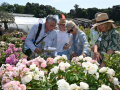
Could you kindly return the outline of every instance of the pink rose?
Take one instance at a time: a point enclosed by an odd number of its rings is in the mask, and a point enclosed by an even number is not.
[[[13,67],[11,65],[7,67],[7,70],[12,71],[13,69]]]
[[[91,63],[94,63],[95,61],[96,60],[92,60]]]
[[[20,85],[21,90],[26,90],[26,86],[23,84]]]
[[[51,64],[52,66],[53,62],[53,58],[47,58],[48,65],[49,64]]]
[[[46,63],[47,62],[43,62],[42,64],[41,62],[41,67],[45,68],[47,66]]]
[[[36,64],[37,67],[39,67],[39,62],[37,61],[33,61],[33,64]]]

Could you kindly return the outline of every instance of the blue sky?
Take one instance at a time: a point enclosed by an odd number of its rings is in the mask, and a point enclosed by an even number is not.
[[[86,8],[84,9],[91,8],[95,7],[99,9],[105,8],[109,8],[108,7],[112,8],[112,6],[116,5],[120,5],[120,0],[0,0],[0,4],[4,2],[6,2],[13,5],[13,4],[26,5],[27,2],[32,3],[39,3],[39,5],[43,4],[44,5],[51,5],[51,6],[56,8],[57,9],[67,13],[71,10],[69,9],[74,9],[74,5],[76,4],[79,5],[80,8]]]

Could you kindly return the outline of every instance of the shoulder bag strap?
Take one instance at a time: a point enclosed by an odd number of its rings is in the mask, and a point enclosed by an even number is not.
[[[35,43],[37,39],[42,28],[42,24],[39,24],[38,30],[35,38]]]
[[[47,35],[42,38],[36,43],[34,44],[37,45],[49,34],[49,33]]]

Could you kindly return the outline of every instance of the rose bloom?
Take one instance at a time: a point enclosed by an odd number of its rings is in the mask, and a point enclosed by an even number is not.
[[[51,64],[52,66],[53,62],[53,58],[47,58],[48,65],[49,64]]]
[[[101,87],[96,90],[112,90],[109,86],[103,85]]]
[[[70,90],[78,90],[80,88],[75,84],[71,84],[70,86]]]
[[[88,72],[89,74],[93,74],[97,72],[98,66],[95,64],[91,64],[93,65],[90,65]]]
[[[64,79],[60,79],[57,83],[58,87],[58,90],[70,90],[69,82],[68,84]]]
[[[83,61],[87,61],[91,62],[92,60],[92,58],[90,57],[87,57],[83,58]]]
[[[47,66],[46,63],[47,62],[43,62],[42,64],[41,62],[41,67],[45,68]]]
[[[119,84],[118,78],[114,77],[112,79],[113,84],[115,85]]]
[[[108,69],[106,73],[110,75],[110,76],[114,76],[115,75],[115,71],[112,69]]]
[[[103,67],[98,71],[101,73],[106,72],[108,69],[108,67]]]
[[[7,67],[7,70],[12,71],[13,69],[13,67],[11,65]]]
[[[57,66],[53,66],[55,67],[51,69],[51,72],[54,72],[56,75],[58,73],[59,67]]]
[[[20,86],[21,90],[26,90],[26,85],[22,84]]]
[[[80,83],[80,89],[84,90],[85,89],[89,89],[89,85],[87,83],[81,82]]]

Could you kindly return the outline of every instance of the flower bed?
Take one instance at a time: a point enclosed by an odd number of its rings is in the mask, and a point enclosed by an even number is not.
[[[23,89],[21,90],[30,89],[38,89],[43,90],[41,89],[48,90],[48,89],[55,90],[81,90],[85,89],[96,90],[114,90],[115,85],[118,89],[119,85],[119,82],[117,77],[113,77],[115,76],[115,71],[112,69],[108,67],[104,67],[100,69],[99,69],[98,65],[100,65],[95,61],[90,58],[91,57],[82,58],[82,56],[77,57],[75,61],[75,57],[70,64],[65,55],[61,56],[58,56],[53,59],[54,58],[47,58],[47,60],[42,59],[44,58],[38,57],[36,58],[29,61],[28,61],[25,59],[21,59],[16,65],[4,64],[0,67],[0,74],[2,89],[5,89],[10,87],[15,89],[23,87]],[[11,84],[11,82],[18,82],[15,84],[16,83]]]

